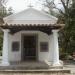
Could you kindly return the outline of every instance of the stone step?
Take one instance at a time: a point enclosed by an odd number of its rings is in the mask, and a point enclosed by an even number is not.
[[[18,65],[20,66],[0,66],[0,70],[28,70],[37,69],[35,70],[44,69],[63,69],[63,67],[61,66],[54,67],[52,66],[48,67],[50,66],[26,66],[20,65],[22,66]]]
[[[70,70],[0,70],[0,75],[71,75]]]

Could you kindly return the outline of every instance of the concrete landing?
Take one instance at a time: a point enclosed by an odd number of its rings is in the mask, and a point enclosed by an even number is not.
[[[43,62],[13,62],[15,63],[11,63],[10,66],[0,66],[0,75],[71,75],[71,74],[70,70],[64,69],[62,68],[64,67],[57,66],[59,67],[54,67],[50,66],[47,64]]]
[[[48,63],[42,62],[11,62],[9,66],[0,66],[0,70],[26,70],[39,69],[63,69],[63,67],[61,66],[54,67],[50,65],[46,64]]]

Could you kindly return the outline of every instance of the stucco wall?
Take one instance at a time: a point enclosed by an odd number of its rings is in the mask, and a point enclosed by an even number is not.
[[[52,50],[53,52],[52,48],[53,44],[53,42],[52,38],[53,40],[52,35],[48,35],[42,32],[38,31],[21,31],[13,35],[9,34],[9,61],[21,61],[21,36],[22,34],[31,35],[35,34],[38,35],[38,60],[41,61],[52,61]],[[47,47],[49,48],[48,52],[40,52],[40,42],[48,42],[49,46]],[[19,41],[20,43],[20,47],[19,51],[15,52],[17,51],[13,52],[12,49],[12,42],[14,41]],[[50,40],[50,44],[49,42]]]

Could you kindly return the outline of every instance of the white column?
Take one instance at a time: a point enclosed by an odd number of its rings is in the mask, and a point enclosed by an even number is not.
[[[52,30],[53,34],[53,64],[52,62],[53,66],[60,66],[59,55],[59,51],[58,38],[58,30]]]
[[[6,29],[4,31],[3,29],[4,35],[3,42],[3,46],[2,59],[2,64],[0,65],[5,66],[9,66],[9,62],[8,55],[8,48],[9,50],[8,45],[8,40],[9,42],[8,38],[9,34],[8,36],[9,32],[9,31],[10,30]]]

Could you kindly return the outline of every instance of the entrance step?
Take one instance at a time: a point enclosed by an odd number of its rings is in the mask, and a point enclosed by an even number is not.
[[[0,75],[71,75],[70,70],[0,70]]]
[[[34,70],[45,69],[63,69],[63,66],[56,66],[56,67],[49,65],[44,62],[13,62],[8,66],[0,66],[0,70],[31,70],[36,69]]]

